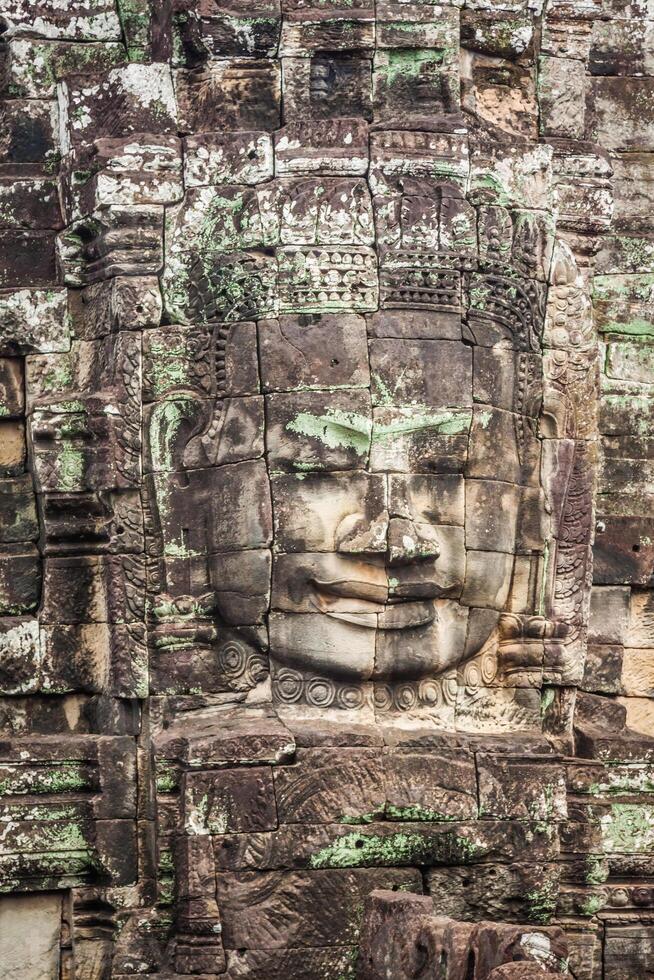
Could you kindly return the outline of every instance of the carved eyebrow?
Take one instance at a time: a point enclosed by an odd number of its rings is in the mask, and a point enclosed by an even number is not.
[[[325,414],[317,415],[307,412],[302,412],[285,425],[287,430],[311,437],[316,438],[329,448],[352,448],[360,455],[364,455],[369,451],[372,435],[372,420],[357,413],[350,413],[335,409],[329,409]]]
[[[317,439],[330,448],[351,448],[361,455],[365,454],[372,443],[391,440],[396,437],[427,429],[434,429],[444,435],[454,435],[467,431],[471,426],[472,410],[445,409],[434,412],[422,407],[401,406],[400,411],[404,415],[390,423],[380,423],[360,414],[331,408],[321,415],[305,412],[300,413],[285,426],[287,430]]]
[[[431,412],[423,408],[414,410],[405,410],[405,415],[390,423],[373,422],[372,442],[389,440],[405,434],[428,429],[434,429],[445,435],[453,435],[469,430],[472,418],[472,413],[471,409],[459,410],[446,409],[436,412]]]

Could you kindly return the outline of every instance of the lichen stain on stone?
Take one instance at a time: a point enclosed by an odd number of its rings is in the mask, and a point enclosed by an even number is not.
[[[336,838],[332,844],[312,855],[309,862],[311,869],[332,868],[383,866],[422,865],[455,862],[468,863],[483,851],[472,839],[447,832],[434,836],[409,829],[383,835],[352,833]]]
[[[654,806],[645,804],[612,803],[608,812],[599,817],[599,822],[604,850],[608,853],[631,851],[635,853],[643,853],[649,851],[654,844]]]

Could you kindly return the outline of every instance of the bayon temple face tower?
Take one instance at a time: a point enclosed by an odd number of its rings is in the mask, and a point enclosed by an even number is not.
[[[0,976],[20,980],[221,980],[492,980],[568,976],[581,980],[634,980],[654,974],[654,9],[644,0],[0,0],[0,828]]]

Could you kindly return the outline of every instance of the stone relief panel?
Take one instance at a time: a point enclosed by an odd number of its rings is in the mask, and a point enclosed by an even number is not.
[[[11,970],[62,980],[123,980],[136,975],[305,980],[376,977],[380,956],[401,976],[572,976],[585,980],[628,980],[654,971],[652,832],[652,383],[652,12],[644,2],[541,0],[250,0],[5,0],[0,5],[0,771],[0,924]],[[39,936],[25,954],[23,932]]]

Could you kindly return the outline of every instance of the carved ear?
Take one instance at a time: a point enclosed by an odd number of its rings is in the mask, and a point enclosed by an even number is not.
[[[566,394],[554,388],[548,386],[544,394],[539,415],[539,430],[541,437],[548,439],[574,438],[574,428],[572,407]]]
[[[206,407],[205,402],[194,393],[180,391],[178,397],[157,404],[151,413],[148,426],[148,449],[153,468],[157,470],[171,470],[183,468],[185,449],[193,435],[205,425]]]
[[[203,401],[198,409],[193,428],[189,431],[186,444],[183,451],[183,464],[186,469],[215,465],[219,450],[222,430],[225,420],[225,404],[217,400]]]

